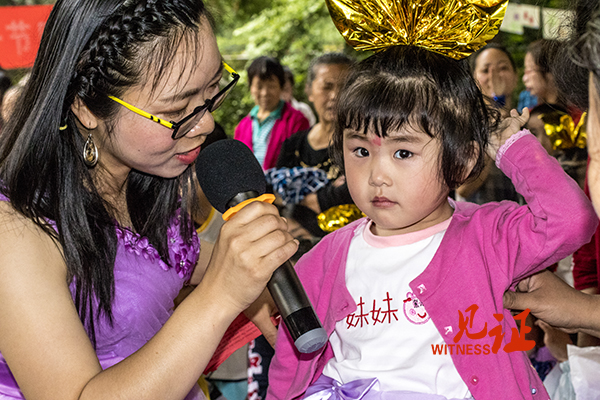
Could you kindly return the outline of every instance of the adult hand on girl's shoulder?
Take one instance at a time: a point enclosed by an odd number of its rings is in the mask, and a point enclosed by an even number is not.
[[[501,120],[496,131],[491,133],[490,138],[490,142],[488,148],[488,155],[494,160],[496,159],[496,155],[499,148],[513,135],[522,130],[522,129],[529,119],[529,111],[527,108],[523,108],[522,114],[519,114],[517,110],[513,108],[510,112],[510,116]]]
[[[533,315],[554,327],[562,328],[569,331],[585,330],[596,336],[600,333],[600,296],[587,295],[576,290],[568,285],[550,271],[546,270],[524,279],[518,284],[516,292],[510,290],[504,293],[503,302],[505,308],[519,310],[530,309]]]

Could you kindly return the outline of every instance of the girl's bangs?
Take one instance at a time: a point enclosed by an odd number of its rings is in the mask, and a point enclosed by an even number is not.
[[[437,97],[430,85],[424,79],[410,78],[400,80],[389,77],[389,79],[380,76],[373,78],[366,77],[358,79],[344,91],[350,95],[341,97],[338,104],[338,120],[342,129],[350,129],[357,132],[361,132],[365,135],[370,132],[380,137],[388,137],[390,133],[400,131],[407,123],[412,129],[425,131],[430,137],[434,136],[430,128],[432,124],[430,117],[435,109],[434,104]]]

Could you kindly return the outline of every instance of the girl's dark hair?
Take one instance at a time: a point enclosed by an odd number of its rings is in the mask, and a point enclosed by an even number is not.
[[[247,70],[249,87],[251,86],[254,78],[257,77],[262,80],[269,79],[274,76],[278,79],[281,89],[285,84],[285,75],[284,68],[278,60],[274,58],[266,56],[261,56],[252,61]]]
[[[395,46],[380,52],[360,62],[353,67],[338,99],[337,118],[332,147],[334,160],[343,170],[343,138],[346,128],[365,133],[372,132],[380,137],[386,137],[392,132],[400,130],[407,124],[413,128],[424,132],[432,138],[437,138],[441,141],[442,153],[439,167],[440,177],[451,191],[465,181],[464,176],[470,160],[475,156],[476,162],[467,179],[477,176],[483,168],[485,152],[491,130],[495,129],[499,119],[499,111],[488,108],[480,91],[471,74],[466,60],[458,61],[417,47],[405,46]]]
[[[600,76],[600,31],[600,25],[599,4],[597,0],[576,0],[574,4],[575,18],[570,24],[573,32],[572,37],[560,47],[556,61],[552,65],[553,74],[559,91],[568,103],[582,110],[587,109],[589,100],[588,81],[590,71],[594,74],[597,83]]]
[[[476,63],[479,56],[485,51],[489,49],[496,49],[504,53],[508,58],[514,71],[518,70],[517,69],[516,64],[512,55],[505,46],[499,43],[492,42],[488,44],[484,47],[477,51],[476,53],[469,57],[470,65],[472,71],[475,71]]]
[[[117,247],[115,212],[94,187],[90,172],[84,163],[82,153],[84,140],[75,123],[75,115],[69,110],[76,99],[81,99],[94,115],[104,120],[112,137],[118,104],[109,99],[108,95],[120,96],[131,86],[147,83],[143,79],[153,75],[153,91],[164,72],[171,68],[177,48],[182,42],[197,51],[199,47],[198,33],[204,16],[210,18],[201,0],[58,0],[54,6],[46,25],[31,76],[20,98],[20,104],[6,128],[0,150],[0,168],[1,190],[10,200],[12,207],[44,229],[61,246],[69,275],[75,285],[75,306],[95,346],[95,320],[103,316],[112,322],[111,306],[114,296],[114,265]],[[167,229],[178,208],[182,208],[182,235],[185,240],[191,239],[193,227],[188,212],[188,187],[192,172],[189,168],[181,177],[170,179],[153,176],[132,170],[126,183],[127,205],[133,227],[137,233],[148,238],[165,262],[169,263],[167,237]],[[67,124],[67,129],[61,132],[58,127]]]
[[[349,67],[354,64],[354,60],[346,54],[333,52],[334,53],[326,53],[311,60],[308,70],[305,86],[310,89],[312,83],[316,77],[316,67],[322,65],[345,65]]]

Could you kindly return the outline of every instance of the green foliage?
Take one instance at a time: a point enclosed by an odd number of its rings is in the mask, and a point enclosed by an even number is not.
[[[247,114],[254,104],[249,94],[245,69],[254,58],[264,55],[275,57],[294,72],[296,82],[295,97],[305,102],[304,84],[309,63],[315,57],[327,52],[345,52],[355,57],[359,56],[345,42],[333,24],[324,1],[320,0],[272,0],[240,1],[237,15],[227,15],[227,6],[231,12],[239,5],[226,5],[224,1],[215,0],[215,4],[210,6],[215,13],[217,39],[223,56],[241,75],[240,83],[220,109],[215,112],[215,118],[230,136],[238,122]],[[258,11],[257,3],[269,6]],[[224,26],[219,26],[220,21]]]

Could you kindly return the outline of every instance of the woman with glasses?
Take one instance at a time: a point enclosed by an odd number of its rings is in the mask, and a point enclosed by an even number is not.
[[[262,203],[250,204],[224,225],[201,283],[193,274],[200,247],[189,212],[191,199],[195,198],[191,167],[214,123],[210,112],[218,107],[239,77],[222,60],[204,4],[195,0],[58,0],[49,16],[31,77],[4,132],[0,154],[0,399],[204,399],[196,384],[228,325],[262,293],[272,272],[298,249],[274,206]],[[185,283],[199,285],[173,312],[173,300]],[[269,319],[268,313],[257,307],[247,313],[257,324]]]

